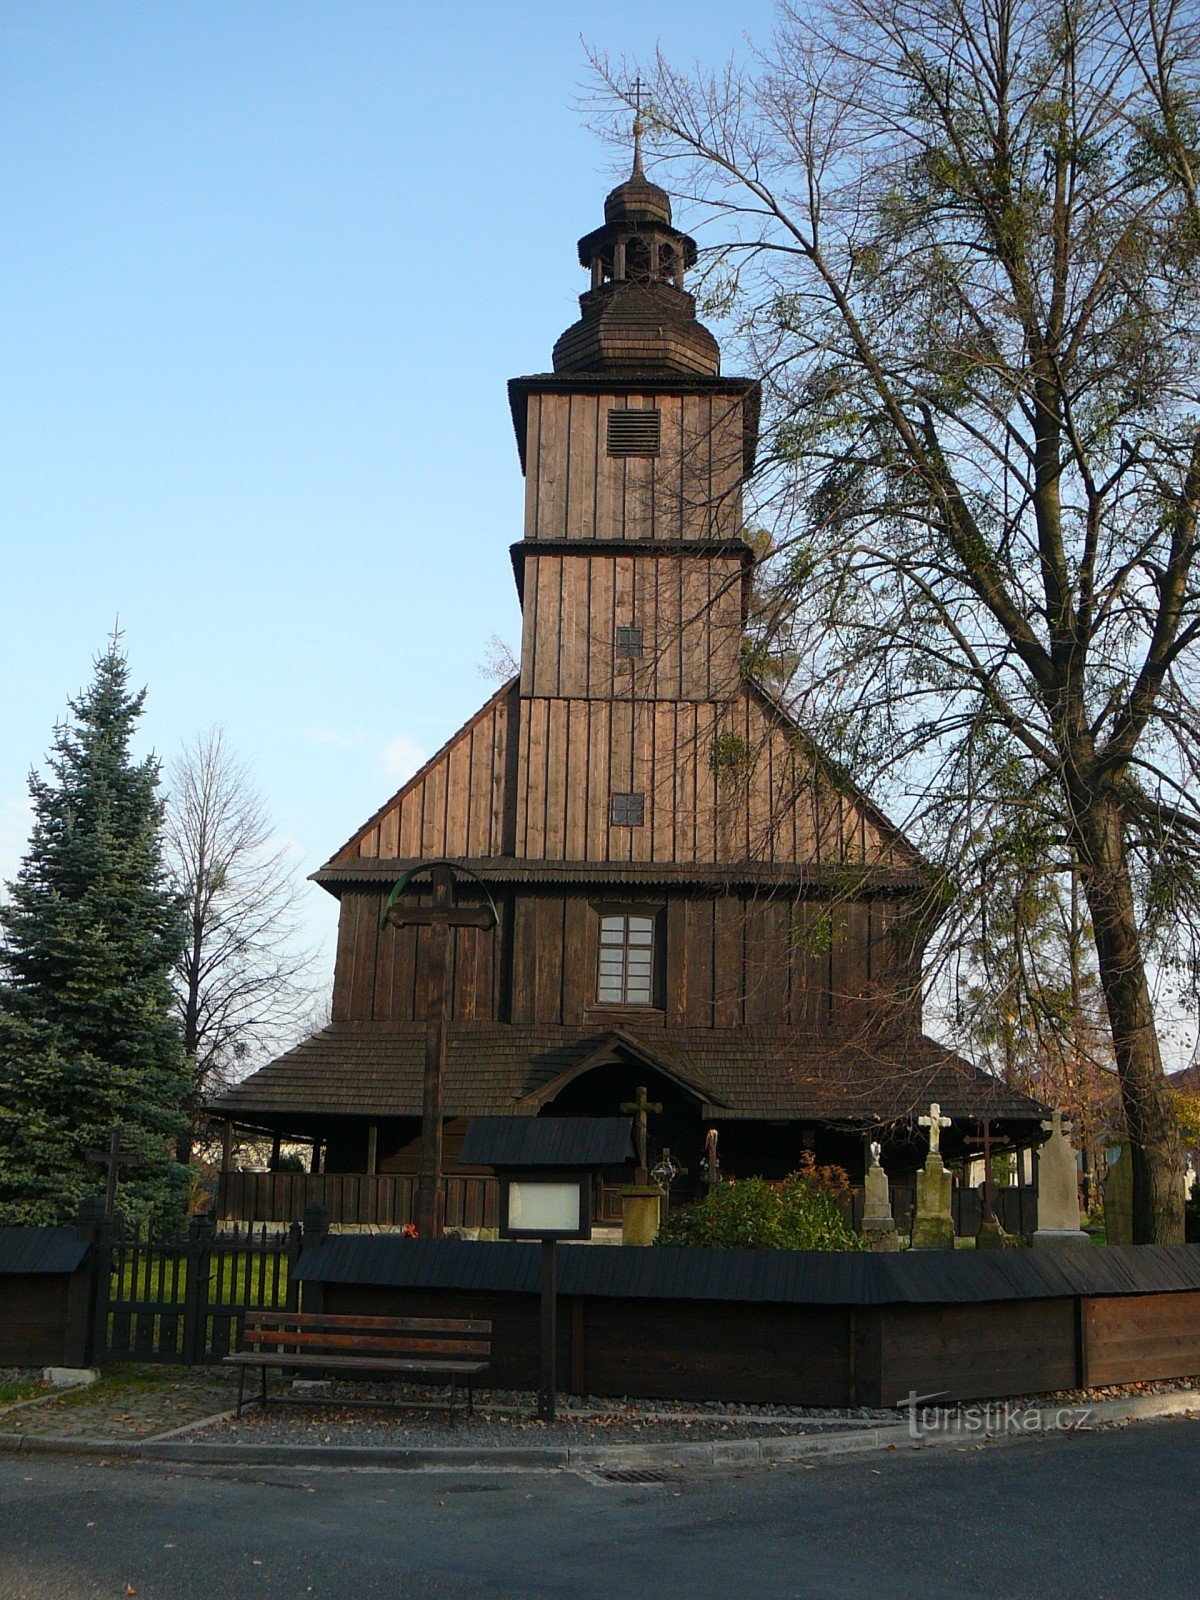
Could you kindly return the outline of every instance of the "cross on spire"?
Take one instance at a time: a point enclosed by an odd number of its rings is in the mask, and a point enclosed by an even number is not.
[[[643,176],[642,142],[643,125],[642,120],[642,96],[647,87],[638,74],[630,85],[629,92],[633,99],[635,110],[635,119],[633,124],[634,150],[632,176]]]

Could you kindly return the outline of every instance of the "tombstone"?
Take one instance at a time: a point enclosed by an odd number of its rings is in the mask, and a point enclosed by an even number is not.
[[[1038,1153],[1037,1227],[1032,1236],[1033,1245],[1070,1244],[1090,1244],[1089,1236],[1081,1229],[1076,1154],[1064,1133],[1061,1111],[1054,1110],[1051,1121],[1042,1123],[1042,1128],[1050,1131],[1050,1136]]]
[[[883,1252],[899,1250],[900,1244],[891,1206],[887,1175],[880,1163],[881,1146],[877,1141],[870,1144],[871,1163],[866,1170],[864,1186],[864,1207],[861,1232],[870,1250]]]
[[[635,1184],[620,1187],[622,1205],[622,1223],[621,1244],[628,1246],[648,1246],[653,1244],[658,1235],[661,1225],[664,1190],[655,1184]]]
[[[1132,1159],[1128,1140],[1123,1140],[1116,1161],[1109,1165],[1104,1183],[1103,1200],[1106,1240],[1109,1245],[1132,1245],[1132,1218],[1133,1202]]]
[[[950,1125],[950,1119],[940,1116],[940,1105],[932,1103],[929,1115],[918,1117],[918,1123],[930,1128],[930,1146],[925,1166],[916,1176],[916,1202],[911,1241],[913,1249],[954,1249],[954,1227],[951,1202],[952,1177],[945,1169],[940,1152],[940,1130]]]

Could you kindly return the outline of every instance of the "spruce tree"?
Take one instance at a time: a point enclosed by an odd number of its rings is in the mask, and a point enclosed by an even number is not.
[[[106,1146],[113,1125],[123,1125],[123,1143],[137,1158],[121,1170],[120,1205],[131,1220],[174,1219],[184,1211],[188,1172],[174,1160],[174,1142],[186,1125],[187,1074],[168,981],[183,940],[180,908],[164,874],[161,853],[163,804],[158,795],[159,767],[154,757],[134,761],[129,747],[146,695],[129,691],[127,660],[114,633],[88,688],[70,702],[71,719],[55,729],[46,777],[30,774],[34,821],[26,855],[0,914],[0,1223],[50,1224],[70,1221],[82,1196],[103,1191],[104,1171],[85,1162],[87,1149]]]

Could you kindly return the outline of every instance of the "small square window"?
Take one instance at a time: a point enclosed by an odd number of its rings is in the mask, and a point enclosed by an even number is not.
[[[616,826],[625,826],[634,827],[643,825],[645,818],[645,805],[644,794],[639,792],[631,793],[616,792],[611,797],[611,825]]]
[[[616,630],[616,654],[618,658],[637,659],[643,655],[643,632],[640,627],[628,626],[619,626]]]
[[[625,409],[613,408],[608,411],[607,430],[607,454],[612,457],[657,456],[660,452],[661,418],[658,409]]]

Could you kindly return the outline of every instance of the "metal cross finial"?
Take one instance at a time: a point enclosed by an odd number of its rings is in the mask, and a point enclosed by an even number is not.
[[[629,88],[634,100],[636,116],[640,122],[642,107],[642,94],[647,87],[638,74]]]

